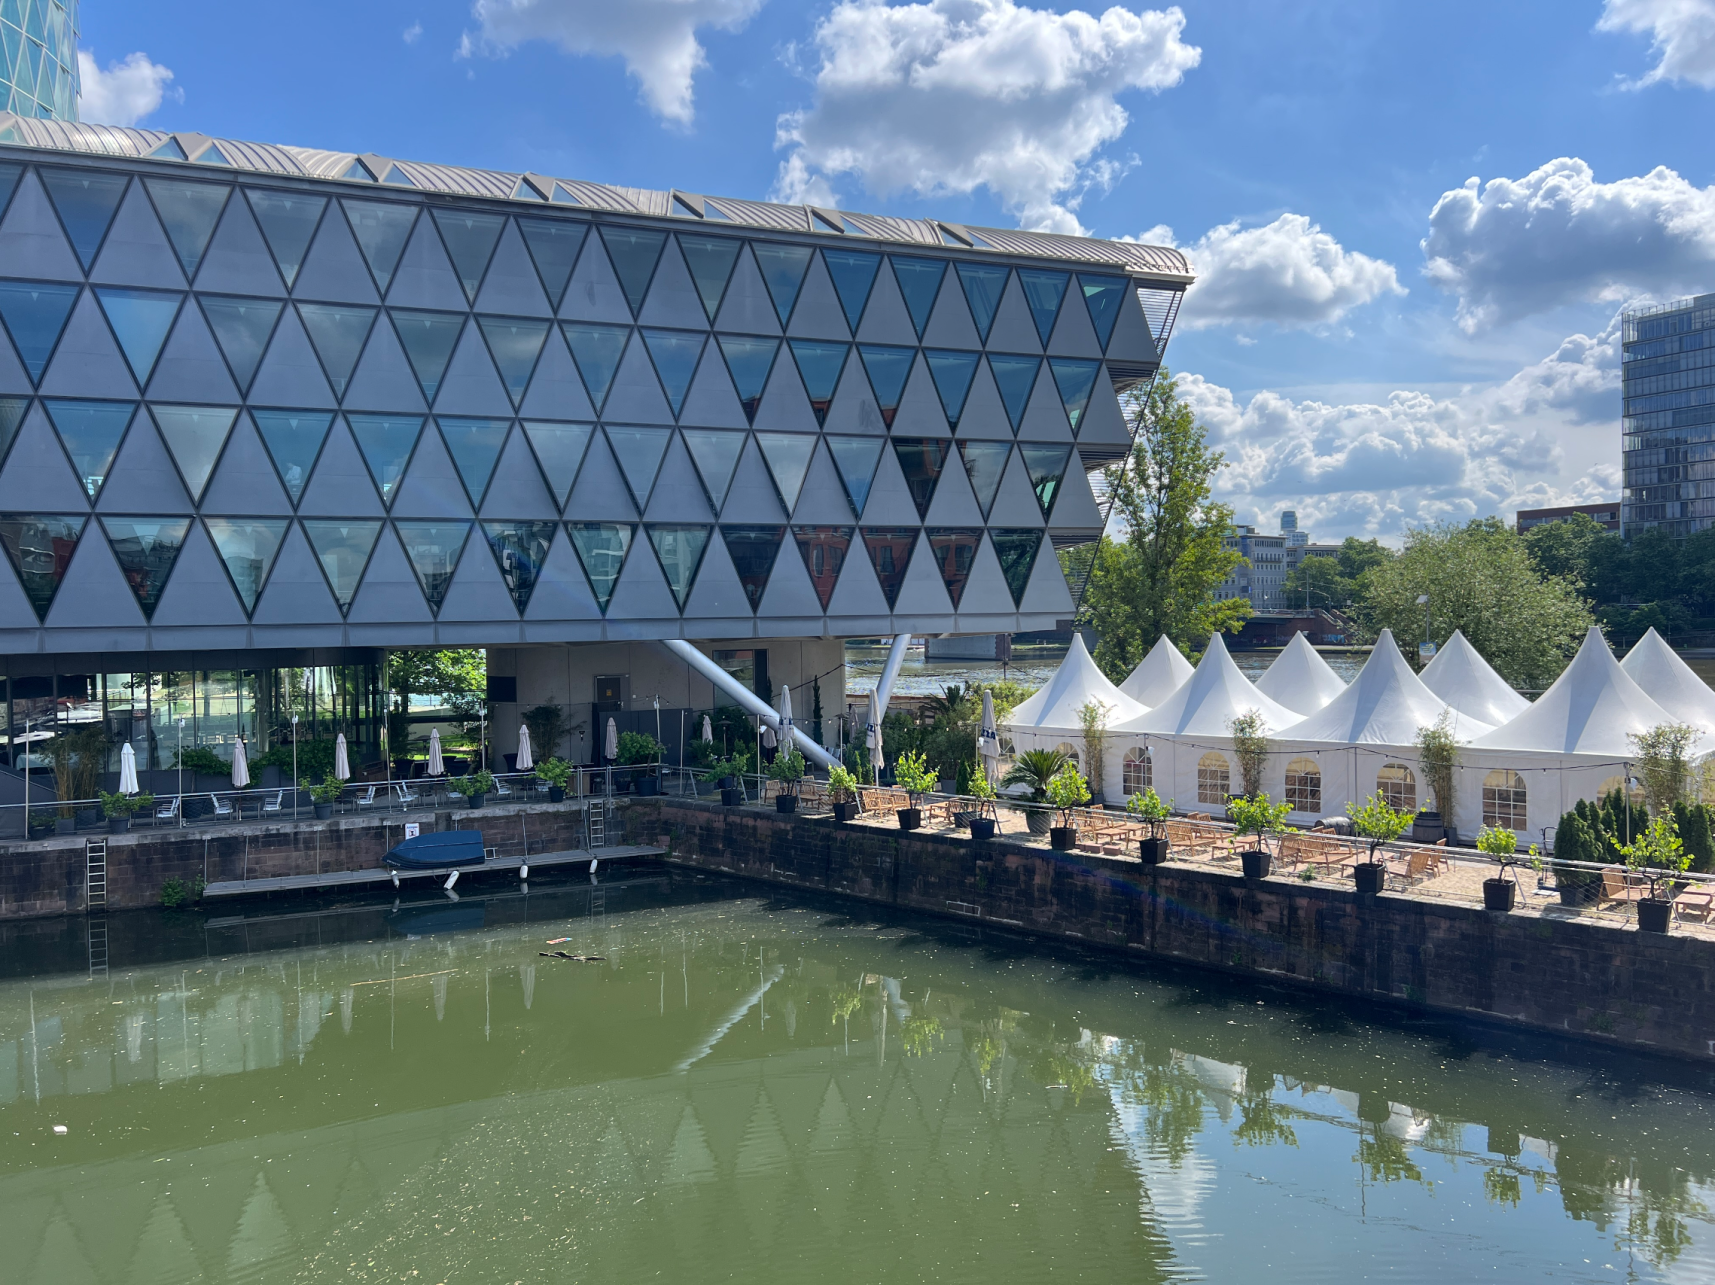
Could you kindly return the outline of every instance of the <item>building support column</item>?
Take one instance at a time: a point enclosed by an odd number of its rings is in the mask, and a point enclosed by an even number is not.
[[[663,639],[662,645],[701,674],[748,712],[759,718],[779,735],[783,734],[782,719],[777,711],[702,652],[683,639]],[[791,730],[794,740],[806,759],[825,768],[839,766],[838,762],[803,730],[795,726]]]

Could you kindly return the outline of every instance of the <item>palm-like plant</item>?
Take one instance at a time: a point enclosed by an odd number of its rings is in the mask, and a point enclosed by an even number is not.
[[[1066,753],[1057,749],[1032,749],[1019,754],[1001,782],[1003,786],[1024,785],[1030,788],[1032,802],[1041,802],[1047,798],[1048,783],[1071,761]]]
[[[921,708],[933,724],[954,725],[975,720],[976,714],[974,709],[976,692],[968,685],[955,683],[945,686],[942,694],[926,697]]]

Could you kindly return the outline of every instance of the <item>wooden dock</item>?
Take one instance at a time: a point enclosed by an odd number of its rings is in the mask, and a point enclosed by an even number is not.
[[[444,880],[455,869],[461,874],[519,871],[526,857],[495,857],[481,863],[440,869],[394,871],[385,867],[362,870],[215,882],[203,888],[203,898],[227,897],[296,890],[359,888],[392,882],[396,873],[400,881],[420,879]],[[533,869],[599,862],[603,864],[665,855],[665,848],[645,845],[614,845],[592,850],[571,850],[533,854],[526,860]]]

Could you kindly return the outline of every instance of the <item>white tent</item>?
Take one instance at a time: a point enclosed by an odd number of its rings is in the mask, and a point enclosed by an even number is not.
[[[1287,738],[1294,742],[1324,742],[1402,746],[1413,745],[1420,727],[1435,725],[1448,703],[1429,689],[1405,661],[1390,631],[1383,629],[1362,671],[1347,688],[1322,708],[1291,728]],[[1491,725],[1456,716],[1453,729],[1461,741],[1491,730]]]
[[[1620,667],[1598,629],[1592,625],[1574,660],[1540,698],[1512,720],[1474,741],[1473,748],[1593,755],[1624,759],[1635,753],[1629,737],[1675,720]]]
[[[1620,663],[1620,667],[1653,700],[1680,721],[1690,724],[1705,732],[1715,732],[1715,692],[1671,648],[1652,627]]]
[[[1419,676],[1424,686],[1462,715],[1493,727],[1506,723],[1529,707],[1530,702],[1509,685],[1483,658],[1461,632],[1456,630]],[[1711,703],[1715,706],[1715,693],[1711,693]]]
[[[1123,721],[1116,720],[1109,726],[1117,733],[1130,733],[1228,737],[1233,719],[1253,710],[1261,714],[1265,733],[1273,733],[1300,721],[1300,714],[1262,693],[1239,670],[1226,649],[1219,633],[1215,633],[1193,674],[1155,708]]]
[[[1155,708],[1192,675],[1193,667],[1166,635],[1162,635],[1156,644],[1119,686],[1119,690],[1145,708]]]
[[[1093,699],[1109,708],[1108,728],[1145,713],[1145,707],[1127,695],[1106,678],[1091,657],[1080,635],[1074,634],[1070,651],[1050,681],[1017,706],[1005,725],[1014,732],[1067,732],[1082,730],[1078,710]]]
[[[1346,684],[1313,648],[1302,631],[1296,634],[1255,685],[1258,690],[1280,704],[1303,715],[1309,715],[1322,708],[1346,690]]]

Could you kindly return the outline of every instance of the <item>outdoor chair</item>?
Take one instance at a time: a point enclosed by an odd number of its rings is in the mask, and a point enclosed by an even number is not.
[[[497,796],[507,796],[513,792],[500,777],[495,778],[494,791]]]
[[[232,805],[222,800],[217,794],[211,793],[208,796],[211,806],[211,815],[217,818],[231,817],[233,813]]]
[[[1696,916],[1699,922],[1708,923],[1711,912],[1715,909],[1715,891],[1707,885],[1695,885],[1681,891],[1675,899],[1675,908],[1679,918],[1684,919]]]
[[[273,797],[265,797],[262,803],[261,811],[265,814],[273,813],[277,814],[283,811],[283,803],[284,789],[274,791]]]
[[[1602,872],[1602,887],[1600,900],[1634,901],[1642,898],[1647,889],[1641,881],[1636,882],[1622,871],[1605,868]]]
[[[375,805],[378,786],[374,784],[370,784],[364,794],[356,799],[357,806],[361,808]]]
[[[392,787],[398,801],[403,807],[419,800],[420,794],[412,790],[403,782],[395,782]]]
[[[179,796],[174,796],[169,804],[157,809],[155,816],[156,821],[174,820],[178,819],[181,800]]]

